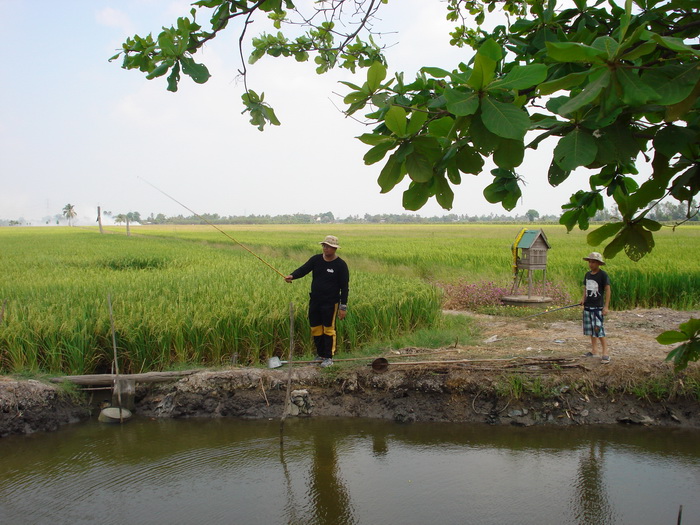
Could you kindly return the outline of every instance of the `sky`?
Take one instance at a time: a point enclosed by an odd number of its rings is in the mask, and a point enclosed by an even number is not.
[[[143,73],[121,69],[121,61],[107,62],[129,35],[155,33],[190,11],[189,2],[165,0],[72,0],[65,2],[1,0],[3,47],[0,65],[0,219],[29,221],[40,225],[43,218],[58,215],[66,204],[74,204],[79,224],[94,224],[97,206],[114,214],[138,211],[143,217],[164,212],[166,216],[191,214],[144,182],[148,181],[198,213],[217,213],[224,216],[331,212],[340,219],[351,215],[404,213],[401,203],[407,180],[387,194],[380,194],[376,180],[383,163],[365,166],[362,158],[368,147],[355,138],[369,128],[341,114],[342,95],[349,91],[339,80],[364,83],[366,73],[340,70],[317,76],[313,63],[265,57],[249,68],[248,85],[273,106],[283,126],[267,126],[263,133],[249,123],[239,99],[243,93],[235,30],[219,35],[195,60],[205,62],[213,76],[205,85],[197,85],[183,74],[178,93],[167,92],[165,78],[148,81]],[[439,0],[392,0],[382,10],[375,28],[383,31],[390,71],[402,71],[411,80],[422,65],[452,69],[472,56],[471,50],[450,47],[448,33],[453,25],[445,20],[445,4]],[[561,206],[577,188],[575,177],[553,190],[546,181],[552,144],[530,153],[517,171],[525,180],[524,195],[513,215],[535,209],[541,214],[561,214]],[[463,175],[463,183],[456,187],[453,210],[443,210],[433,199],[418,213],[424,217],[451,213],[473,215],[508,213],[499,205],[488,204],[481,192],[492,180],[488,163],[480,176]],[[251,35],[268,28],[261,24]]]

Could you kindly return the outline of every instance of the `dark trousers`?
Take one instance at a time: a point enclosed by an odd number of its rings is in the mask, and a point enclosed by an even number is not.
[[[325,358],[332,358],[336,349],[336,330],[335,325],[339,303],[321,302],[311,299],[309,303],[309,308],[308,315],[311,331],[318,355]]]

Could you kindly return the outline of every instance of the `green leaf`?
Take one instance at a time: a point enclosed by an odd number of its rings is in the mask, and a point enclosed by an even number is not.
[[[413,211],[419,210],[428,200],[431,195],[430,184],[424,183],[418,183],[412,182],[407,190],[403,194],[402,204],[405,209]]]
[[[449,183],[443,175],[435,176],[436,188],[435,196],[438,203],[444,210],[451,210],[453,205],[454,193]]]
[[[367,101],[370,95],[362,91],[354,91],[349,93],[344,97],[343,102],[346,104],[351,104],[363,102]]]
[[[170,68],[173,64],[173,60],[168,60],[163,62],[162,62],[150,73],[145,77],[149,80],[164,75]]]
[[[476,112],[479,106],[479,99],[478,94],[473,91],[462,88],[453,89],[448,87],[443,94],[447,103],[446,107],[449,112],[456,116],[462,116],[471,115]]]
[[[450,76],[450,72],[440,68],[434,67],[421,67],[420,71],[429,75],[436,78],[444,78]]]
[[[473,148],[468,145],[464,145],[457,153],[455,157],[456,165],[460,172],[479,175],[483,169],[484,161],[483,157]]]
[[[618,164],[627,163],[636,158],[640,151],[640,147],[634,135],[638,131],[624,122],[620,122],[604,128],[597,133],[598,137],[595,139],[598,150],[596,156],[596,162],[603,164]]]
[[[386,193],[392,190],[404,177],[406,173],[402,168],[402,161],[397,161],[394,153],[389,158],[386,164],[381,171],[378,179],[378,183],[381,189],[381,193]]]
[[[546,42],[547,54],[550,58],[556,61],[563,62],[603,63],[606,52],[602,50],[593,47],[578,43],[570,42]]]
[[[433,163],[424,155],[416,151],[413,152],[406,157],[406,168],[410,177],[413,181],[422,183],[430,181],[433,177]]]
[[[683,332],[671,330],[662,333],[658,335],[656,339],[658,343],[665,345],[675,344],[681,342],[689,340],[689,335]]]
[[[700,56],[700,51],[697,50],[685,44],[681,38],[663,36],[649,32],[645,34],[644,38],[655,42],[671,50],[681,52],[685,52],[696,56]]]
[[[406,137],[407,123],[406,111],[402,108],[398,106],[391,106],[385,116],[385,125],[395,134],[400,137]]]
[[[395,145],[394,140],[389,142],[384,142],[380,143],[373,147],[364,155],[363,160],[366,165],[370,165],[375,163],[383,159],[387,152],[392,149]]]
[[[630,259],[636,262],[653,249],[654,245],[653,235],[638,224],[633,223],[628,225],[629,226],[620,232],[625,234],[625,252]]]
[[[554,150],[554,159],[561,169],[566,171],[570,171],[580,166],[586,166],[595,160],[597,151],[597,147],[594,138],[588,133],[578,129],[573,131],[561,138]]]
[[[555,187],[565,181],[569,176],[571,172],[570,170],[564,170],[553,160],[550,165],[548,172],[548,181],[551,186]]]
[[[413,111],[413,112],[407,126],[406,134],[410,136],[415,134],[419,132],[428,118],[429,114],[425,111]]]
[[[270,124],[278,126],[280,125],[280,122],[276,116],[274,112],[273,108],[267,105],[262,105],[260,109],[264,116],[266,120],[270,122]]]
[[[593,102],[600,94],[603,89],[608,86],[611,77],[610,72],[606,69],[599,69],[590,75],[593,80],[577,95],[558,108],[558,114],[564,116],[577,110],[585,105]]]
[[[684,344],[679,346],[669,353],[666,359],[667,361],[673,359],[674,363],[674,370],[677,372],[687,368],[689,361],[698,361],[700,358],[700,341],[694,339]]]
[[[599,50],[604,53],[605,58],[609,60],[615,58],[618,52],[620,46],[618,42],[614,39],[608,36],[602,36],[595,39],[591,46],[595,49]]]
[[[598,246],[605,240],[610,237],[617,234],[624,226],[625,222],[616,222],[614,223],[608,223],[595,230],[591,231],[587,236],[587,243],[592,246]]]
[[[520,90],[527,89],[540,83],[546,79],[548,70],[547,66],[543,64],[532,64],[524,66],[515,65],[511,71],[503,78],[492,82],[488,87],[489,90],[496,89],[511,89]]]
[[[664,155],[669,158],[673,157],[677,153],[685,152],[690,153],[690,146],[695,144],[697,141],[696,133],[686,127],[682,127],[670,124],[664,127],[657,132],[653,140],[653,144],[655,149]],[[691,157],[691,155],[686,156]]]
[[[431,135],[437,137],[444,138],[448,137],[451,130],[456,120],[451,117],[446,116],[436,120],[431,121],[428,125],[428,130]]]
[[[625,245],[625,238],[620,233],[604,248],[603,254],[606,259],[613,259],[618,253],[624,249]]]
[[[700,319],[690,318],[687,322],[679,324],[679,327],[683,333],[687,335],[689,339],[692,338],[700,337]]]
[[[367,85],[371,93],[375,92],[380,86],[382,81],[386,78],[387,71],[384,65],[380,62],[376,62],[368,68],[367,75]]]
[[[480,46],[474,59],[473,69],[468,81],[469,86],[478,91],[482,89],[492,81],[495,75],[496,67],[503,55],[503,51],[500,45],[490,38],[489,38]]]
[[[483,192],[484,196],[489,202],[494,203],[501,202],[503,207],[509,211],[515,208],[522,194],[515,175],[512,171],[500,168],[490,171],[495,177],[494,182],[486,187]]]
[[[504,138],[518,140],[522,141],[529,127],[530,123],[529,115],[522,109],[513,105],[500,102],[487,95],[482,101],[481,107],[483,124],[489,131],[498,136]]]
[[[358,137],[359,140],[365,144],[374,146],[382,143],[389,142],[395,143],[395,139],[391,137],[386,135],[382,135],[371,133],[367,134],[364,134]]]
[[[206,83],[211,76],[207,68],[204,64],[197,64],[191,57],[185,56],[180,57],[180,62],[182,65],[182,71],[189,76],[197,83],[200,84]]]
[[[644,218],[639,221],[639,222],[641,226],[650,231],[659,231],[662,227],[661,223],[658,222],[650,219]]]
[[[168,85],[167,90],[173,92],[177,92],[178,88],[178,83],[180,79],[180,66],[179,62],[175,62],[172,70],[170,75],[168,76],[167,81]]]
[[[482,155],[487,155],[493,152],[500,142],[500,138],[496,135],[490,132],[484,125],[482,119],[478,113],[472,119],[469,127],[469,131],[473,144]]]
[[[539,85],[537,91],[540,96],[548,95],[560,90],[566,90],[577,86],[584,82],[588,77],[589,71],[572,73],[560,78],[543,83]]]
[[[512,169],[518,166],[523,162],[524,156],[524,143],[521,141],[509,139],[502,139],[494,152],[493,159],[496,165],[501,168]]]
[[[494,182],[483,189],[483,194],[487,201],[493,204],[500,202],[508,194],[504,190],[501,185]]]
[[[170,32],[162,31],[158,37],[158,44],[161,49],[162,55],[170,57],[176,57],[178,53],[173,40],[173,36]]]
[[[671,105],[679,103],[686,99],[692,92],[697,83],[700,79],[700,72],[696,62],[688,65],[672,65],[660,67],[653,69],[645,70],[641,77],[642,81],[649,86],[653,86],[655,90],[659,95],[658,103],[664,105]]]
[[[625,104],[630,105],[642,105],[657,100],[661,97],[653,88],[642,81],[636,71],[625,68],[618,68],[616,71],[616,77],[620,84],[623,90],[623,94],[622,99]]]
[[[647,42],[636,47],[627,53],[623,54],[620,58],[620,60],[633,61],[654,51],[657,47],[655,43],[651,42]]]

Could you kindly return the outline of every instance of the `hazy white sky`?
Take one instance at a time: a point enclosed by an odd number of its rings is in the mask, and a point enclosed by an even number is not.
[[[283,124],[260,133],[241,112],[240,96],[244,90],[236,75],[239,65],[234,31],[215,39],[196,60],[205,62],[213,76],[206,85],[196,85],[185,75],[176,94],[166,91],[164,78],[149,81],[139,72],[122,70],[119,62],[107,62],[127,36],[157,31],[189,11],[189,2],[165,0],[71,0],[67,2],[31,2],[2,0],[3,53],[0,59],[0,218],[36,220],[59,213],[68,202],[75,205],[82,223],[94,223],[96,206],[115,213],[138,211],[145,217],[151,213],[190,214],[137,178],[147,179],[197,212],[226,215],[334,212],[337,217],[369,213],[402,213],[401,199],[408,182],[382,196],[376,183],[381,164],[366,167],[361,159],[368,147],[353,138],[366,131],[363,125],[341,115],[342,96],[348,89],[337,80],[364,82],[364,71],[355,78],[345,70],[318,77],[313,64],[266,57],[249,69],[249,87],[265,94]],[[451,69],[470,58],[471,51],[450,48],[444,3],[439,0],[391,0],[382,13],[385,44],[397,43],[388,52],[391,70],[404,70],[409,80],[423,64]],[[541,213],[558,213],[576,186],[569,182],[554,190],[545,181],[552,146],[528,153],[518,172],[525,178],[524,198],[514,212],[521,214],[533,207]],[[479,178],[467,175],[455,191],[454,214],[505,213],[501,206],[487,203],[480,192],[491,182],[490,165]],[[432,201],[419,212],[423,217],[448,213]]]

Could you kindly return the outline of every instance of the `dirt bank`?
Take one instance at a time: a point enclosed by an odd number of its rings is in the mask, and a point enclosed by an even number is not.
[[[323,370],[313,366],[298,366],[293,369],[292,381],[295,412],[313,416],[351,416],[385,418],[401,421],[446,421],[520,425],[551,424],[561,425],[622,423],[700,428],[700,366],[697,362],[681,374],[673,374],[671,365],[663,361],[669,349],[655,342],[656,335],[700,313],[660,309],[613,312],[606,321],[612,364],[602,365],[598,359],[580,357],[588,349],[589,339],[580,334],[580,324],[575,315],[554,319],[543,316],[527,320],[489,316],[474,316],[481,331],[478,344],[449,348],[413,358],[424,361],[469,360],[461,363],[433,363],[407,366],[390,364],[386,373],[375,373],[367,362],[349,362]],[[143,417],[212,417],[279,418],[283,411],[288,369],[234,368],[226,370],[204,371],[168,383],[138,384],[135,397],[136,413]],[[55,387],[34,381],[5,380],[0,380],[0,435],[53,429],[86,416],[86,409]],[[406,349],[386,356],[392,364],[407,360],[409,354],[430,352],[418,349]]]
[[[34,380],[17,380],[7,377],[0,376],[0,437],[11,434],[25,434],[40,431],[52,431],[65,424],[72,423],[88,418],[90,414],[86,403],[79,398],[70,395],[55,385],[50,385]]]

